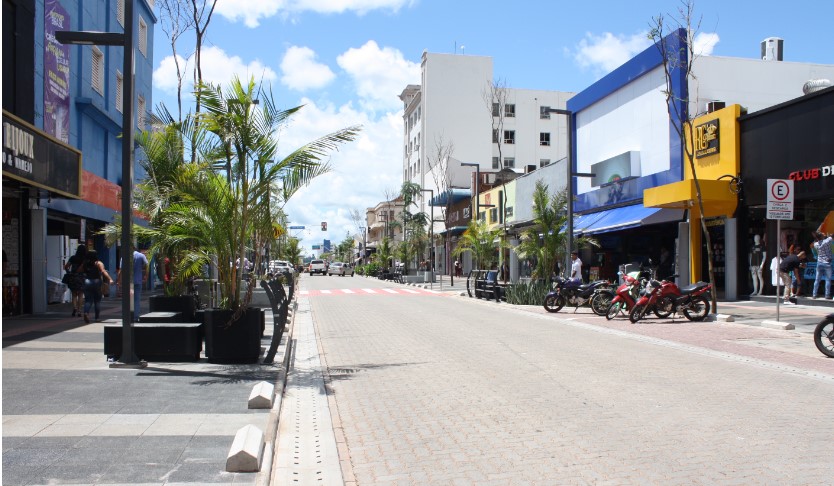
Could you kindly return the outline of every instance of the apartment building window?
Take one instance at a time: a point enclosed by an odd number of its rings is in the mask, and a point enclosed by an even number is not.
[[[515,168],[515,159],[511,157],[505,157],[504,160],[504,168]]]
[[[122,73],[117,70],[116,73],[116,83],[115,106],[117,111],[122,112],[123,110],[123,77]]]
[[[146,103],[144,97],[140,95],[137,102],[137,126],[139,130],[146,130]]]
[[[550,165],[551,162],[550,159],[540,159],[540,165],[539,163],[540,168],[545,166]]]
[[[123,28],[125,23],[124,17],[125,13],[125,0],[117,0],[117,4],[116,8],[117,12],[117,21]]]
[[[513,130],[505,130],[504,133],[504,143],[507,144],[514,144],[515,142],[515,131]]]
[[[104,53],[96,46],[92,46],[92,61],[91,86],[93,90],[104,96]]]
[[[498,222],[498,208],[491,208],[490,211],[490,222]]]
[[[540,119],[551,119],[551,114],[548,112],[541,109],[545,107],[540,106]]]
[[[492,103],[492,115],[493,117],[497,117],[500,116],[500,111],[499,103]]]
[[[500,168],[500,158],[498,157],[492,157],[492,168],[496,170],[499,170]]]
[[[511,117],[515,117],[516,111],[515,113],[515,108],[516,108],[515,104],[505,104],[505,117],[509,118]]]
[[[550,133],[548,132],[541,132],[540,135],[540,145],[543,146],[550,146]]]
[[[493,129],[492,134],[492,142],[495,143],[499,143],[499,130],[497,129]]]
[[[141,16],[139,19],[139,30],[138,37],[139,35],[138,43],[139,51],[147,58],[147,45],[148,29],[147,25]]]

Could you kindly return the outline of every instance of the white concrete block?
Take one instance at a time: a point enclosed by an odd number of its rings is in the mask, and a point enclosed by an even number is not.
[[[761,323],[762,327],[774,329],[785,330],[792,330],[796,328],[793,324],[785,322],[768,320],[763,320]]]
[[[715,319],[716,321],[725,322],[735,322],[734,316],[730,315],[722,314],[717,314],[715,315]]]
[[[264,381],[255,385],[252,390],[249,397],[248,404],[248,409],[268,409],[272,408],[274,392],[274,385]]]
[[[226,472],[259,472],[264,450],[264,433],[257,427],[251,424],[243,427],[237,432],[227,458],[226,467]]]

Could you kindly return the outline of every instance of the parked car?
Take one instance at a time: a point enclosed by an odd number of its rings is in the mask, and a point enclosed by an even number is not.
[[[330,264],[328,271],[328,275],[337,275],[344,276],[348,275],[352,277],[354,275],[354,271],[353,267],[348,264],[340,262],[334,262]]]
[[[283,273],[287,272],[291,273],[295,273],[295,269],[290,263],[286,261],[276,260],[271,260],[269,267],[269,271],[273,273]]]
[[[320,259],[316,259],[311,261],[309,267],[309,273],[311,276],[315,274],[319,273],[326,276],[327,269],[327,265],[325,261]]]

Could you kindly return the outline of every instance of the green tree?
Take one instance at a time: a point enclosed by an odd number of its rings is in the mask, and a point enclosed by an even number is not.
[[[475,267],[481,269],[494,269],[498,258],[498,249],[506,246],[501,239],[503,231],[501,228],[490,229],[485,221],[475,220],[471,220],[452,253],[455,256],[460,256],[468,251],[472,253],[475,260]]]
[[[297,265],[301,262],[301,258],[303,253],[303,249],[300,245],[300,239],[292,237],[287,240],[286,246],[283,249],[283,255],[286,260],[293,265]]]
[[[565,189],[551,195],[548,185],[542,180],[537,180],[533,194],[533,225],[524,231],[516,248],[516,253],[523,258],[531,258],[536,262],[532,277],[540,279],[548,279],[556,270],[557,262],[564,261],[568,235],[565,229],[567,222],[567,208],[568,198]],[[578,249],[584,245],[600,246],[595,239],[589,237],[582,237],[574,239]]]

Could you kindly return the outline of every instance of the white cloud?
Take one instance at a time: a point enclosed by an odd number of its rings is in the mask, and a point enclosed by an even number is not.
[[[590,69],[601,74],[605,74],[615,69],[652,44],[645,31],[630,36],[624,35],[617,36],[611,33],[607,32],[599,36],[589,33],[579,43],[574,53],[574,59],[581,67]]]
[[[302,232],[295,231],[290,233],[301,238],[308,254],[312,244],[321,244],[323,239],[329,239],[335,244],[341,242],[347,233],[353,234],[357,232],[349,212],[354,209],[359,211],[363,220],[366,208],[374,206],[385,198],[385,190],[398,190],[402,182],[400,145],[402,134],[402,112],[389,112],[375,119],[349,105],[338,107],[330,105],[320,106],[305,98],[306,106],[293,117],[291,125],[282,133],[279,146],[285,154],[305,143],[329,133],[351,125],[361,124],[363,128],[356,141],[343,145],[338,152],[333,152],[330,162],[332,168],[331,172],[316,179],[308,186],[298,191],[285,208],[292,223],[306,226],[307,230]],[[319,227],[322,221],[328,221],[328,232],[322,232]]]
[[[219,0],[215,11],[232,22],[241,21],[249,28],[258,27],[261,19],[269,18],[278,14],[287,17],[307,11],[324,14],[337,14],[352,11],[359,15],[363,15],[369,11],[381,9],[396,12],[402,7],[412,5],[415,0]]]
[[[253,76],[256,82],[264,81],[271,82],[277,80],[277,73],[257,59],[246,63],[238,56],[234,55],[230,56],[221,48],[213,46],[202,49],[201,68],[204,81],[223,85],[227,85],[235,74],[244,81]],[[169,55],[162,60],[153,74],[153,86],[171,95],[176,92],[176,73],[173,56]],[[190,93],[192,84],[192,73],[188,70],[184,79],[183,93]],[[188,66],[192,66],[194,57],[192,56],[187,60]],[[181,66],[184,60],[180,56]]]
[[[401,102],[398,97],[406,85],[420,83],[420,65],[405,59],[400,51],[391,47],[380,48],[375,41],[369,41],[359,48],[351,48],[337,58],[337,62],[355,82],[357,89],[357,93],[362,99],[360,103],[368,110],[385,109],[394,110],[401,106]]]
[[[716,45],[720,40],[718,33],[707,33],[701,32],[696,35],[693,43],[694,51],[696,56],[702,55],[707,56],[711,55]]]
[[[281,82],[290,88],[295,90],[302,91],[324,87],[334,79],[335,75],[327,65],[316,62],[316,54],[312,49],[305,47],[291,46],[286,52],[281,62],[280,67],[282,73]]]

